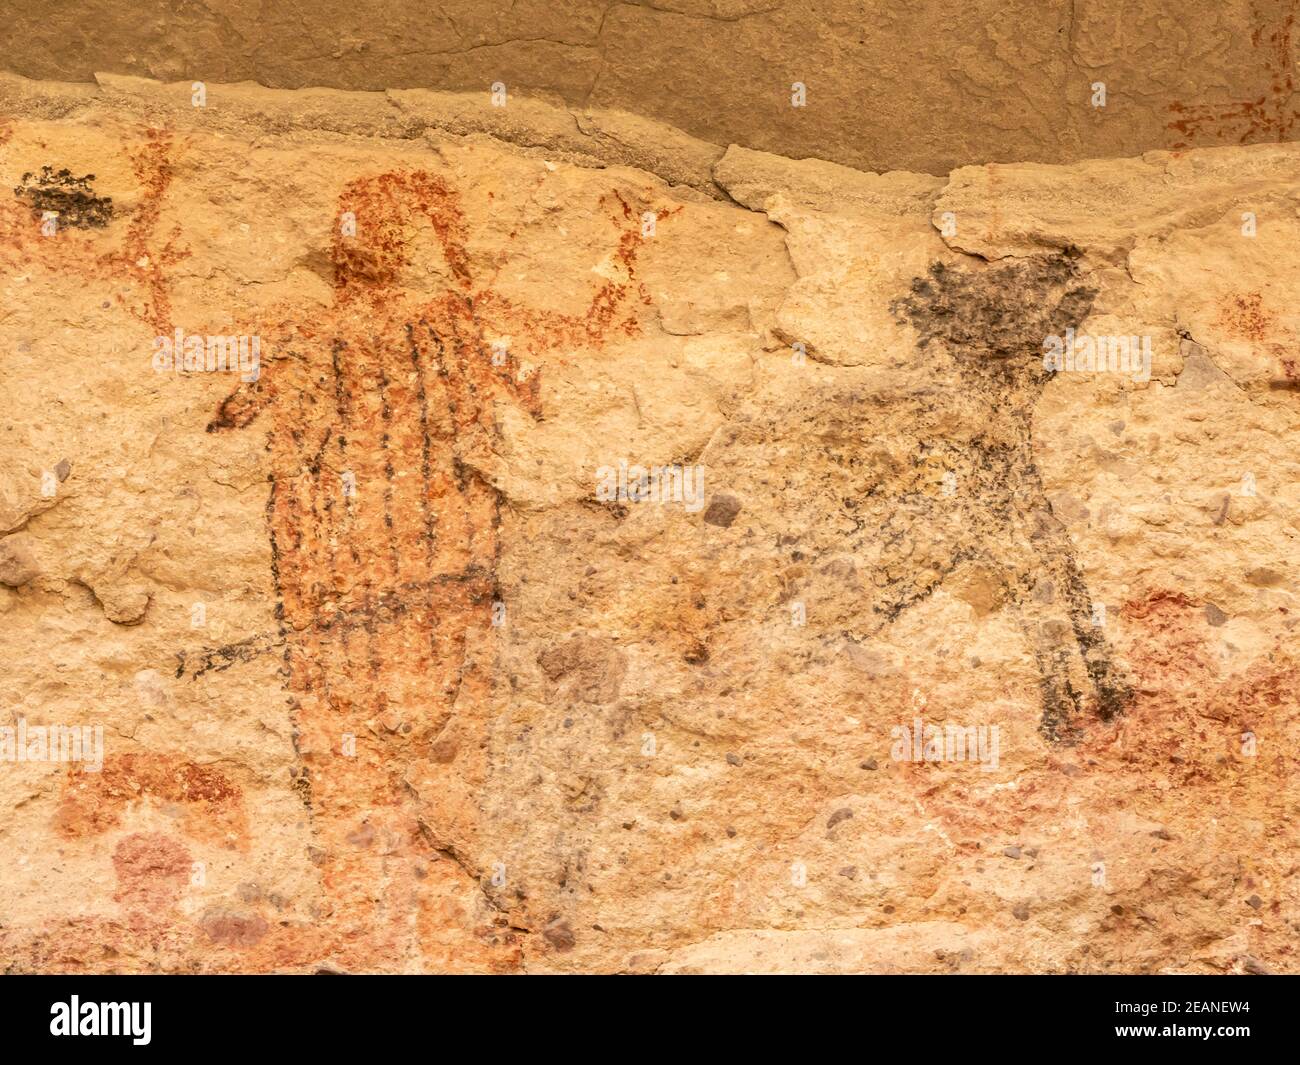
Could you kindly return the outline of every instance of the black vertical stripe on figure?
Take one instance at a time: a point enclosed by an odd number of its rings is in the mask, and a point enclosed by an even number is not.
[[[448,435],[444,445],[451,450],[451,465],[456,480],[457,498],[470,542],[473,538],[473,511],[467,498],[463,465],[455,452],[456,441],[460,430],[459,418],[461,397],[457,394],[456,384],[465,382],[465,368],[461,345],[461,334],[458,321],[453,313],[450,317],[450,335],[445,337],[433,329],[425,319],[421,321],[437,349],[439,373],[444,382],[449,418]],[[459,658],[456,664],[454,686],[450,694],[450,702],[454,707],[463,684],[468,634],[462,631],[459,644],[453,649]],[[476,570],[471,557],[470,565],[463,571],[462,576],[469,579],[472,587],[472,577]],[[448,347],[449,343],[451,347],[450,357]]]
[[[429,325],[426,320],[421,320],[437,349],[437,371],[440,377],[445,379],[450,376],[446,365],[446,352],[442,336]]]
[[[471,303],[468,302],[473,328],[467,338],[458,318],[453,318],[452,325],[454,341],[456,370],[463,388],[461,398],[467,403],[474,401],[469,416],[474,418],[479,411],[477,391],[466,350],[472,350],[475,356],[486,359],[483,366],[490,366],[490,358],[487,354]],[[494,603],[501,600],[498,583],[498,568],[500,553],[499,525],[502,494],[498,489],[475,471],[473,476],[480,480],[491,493],[492,499],[491,519],[492,557],[489,571],[485,574],[491,601],[488,605],[490,619]],[[454,466],[458,484],[464,498],[469,489],[465,464],[455,455]],[[462,645],[453,700],[458,699],[464,680],[466,648]],[[473,517],[473,510],[466,501],[467,520]],[[470,527],[469,532],[472,542],[475,531]],[[471,556],[471,569],[477,568]],[[459,425],[453,431],[458,433]]]
[[[281,548],[276,526],[276,509],[282,487],[273,469],[268,475],[269,489],[265,513],[271,556],[271,570],[276,602],[274,613],[278,637],[283,644],[281,675],[284,685],[293,693],[293,646],[287,638],[283,581],[281,570]],[[297,763],[297,774],[291,787],[297,792],[306,809],[309,825],[315,821],[310,795],[310,782],[300,745],[301,734],[297,717],[301,705],[298,694],[290,694],[290,729],[291,743]],[[301,559],[301,521],[296,521],[296,550]],[[268,447],[274,456],[276,428],[272,427]]]
[[[334,380],[335,405],[339,423],[339,432],[336,438],[339,454],[339,464],[340,474],[347,472],[347,435],[350,430],[350,425],[341,364],[341,354],[349,346],[340,338],[335,338],[331,345],[331,357]],[[339,637],[343,653],[341,676],[348,677],[348,661],[350,654],[349,626],[339,626]],[[342,492],[342,482],[333,486],[333,490],[326,492],[325,508],[327,516],[332,516],[335,504],[334,495]],[[337,570],[336,536],[329,536],[330,572],[331,578]],[[344,507],[350,517],[351,503],[345,498]],[[331,694],[330,709],[338,709]],[[321,674],[326,675],[326,668],[322,662]],[[351,588],[346,593],[351,596]]]
[[[275,529],[274,514],[278,491],[278,482],[273,470],[267,477],[270,486],[265,511],[270,543],[271,567],[275,597],[274,615],[277,622],[278,634],[282,639],[285,635],[285,613],[280,571],[280,554],[278,540]]]
[[[280,570],[280,552],[274,517],[279,487],[278,481],[273,470],[268,474],[269,490],[265,513],[271,556],[271,570],[275,599],[274,615],[279,639],[283,645],[282,665],[279,671],[285,687],[292,691],[292,649],[286,637],[284,598]],[[291,739],[295,754],[300,756],[298,728],[291,719]],[[291,700],[296,700],[296,696],[291,696]]]
[[[432,488],[431,463],[431,446],[425,373],[418,344],[415,339],[413,326],[408,323],[406,329],[412,364],[415,370],[421,429],[421,473],[424,489],[420,496],[426,531],[425,536],[429,567],[428,577],[432,578],[435,540],[436,535],[434,516],[429,507],[429,495]]]
[[[432,460],[425,369],[413,324],[407,323],[405,328],[416,379],[421,431],[421,468],[422,488],[420,494],[420,504],[425,526],[426,571],[425,576],[427,617],[431,665],[437,663],[437,640],[435,623],[434,578],[436,547],[435,517],[429,503],[432,488]],[[421,324],[428,328],[426,320],[421,319]]]
[[[325,523],[333,515],[333,495],[326,495],[324,507],[326,517],[322,518],[318,503],[323,480],[321,472],[322,461],[318,461],[313,471],[309,494],[311,515],[317,540],[317,546],[328,541],[325,531]],[[307,606],[311,613],[309,631],[315,633],[320,632],[318,622],[320,608],[325,600],[325,589],[316,576],[308,573],[311,582],[308,588],[300,588],[301,605]],[[322,662],[313,662],[322,687],[321,695],[333,709],[334,697],[328,674]],[[305,522],[304,514],[297,523],[298,531],[299,553],[301,557],[301,530]],[[322,456],[333,427],[327,430],[321,449]],[[300,567],[305,574],[309,571],[300,558]]]
[[[363,586],[365,595],[364,626],[367,636],[367,660],[377,709],[381,714],[387,710],[389,699],[382,682],[382,666],[378,645],[378,620],[375,615],[382,606],[384,594],[370,577],[368,569],[362,569],[365,576]],[[377,368],[382,417],[384,428],[381,438],[381,446],[385,453],[385,483],[383,491],[383,512],[389,552],[394,568],[391,584],[395,589],[398,582],[396,549],[394,539],[391,505],[392,499],[392,471],[391,460],[388,456],[390,413],[384,390],[385,376],[382,363],[384,348],[380,339],[372,337],[372,353]]]
[[[400,582],[400,562],[399,539],[395,527],[393,512],[393,494],[395,474],[391,449],[391,430],[393,414],[388,396],[389,379],[381,359],[378,366],[378,382],[383,424],[383,432],[381,436],[381,446],[384,456],[384,470],[386,482],[384,490],[384,522],[388,537],[388,546],[393,568],[394,586]]]

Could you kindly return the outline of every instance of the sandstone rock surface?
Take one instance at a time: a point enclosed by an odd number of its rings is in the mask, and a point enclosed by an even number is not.
[[[1300,971],[1300,849],[1296,841],[1300,385],[1294,301],[1300,286],[1300,144],[1153,152],[1135,158],[875,174],[700,140],[612,110],[580,123],[540,102],[495,114],[481,94],[295,92],[213,84],[197,109],[188,88],[105,75],[92,87],[1,79],[0,221],[0,726],[103,726],[103,763],[0,760],[0,961],[8,971],[247,972],[1187,972]],[[1045,368],[1045,340],[1146,337],[1149,364]],[[611,498],[601,487],[623,466],[687,470],[668,499]],[[182,360],[189,337],[257,338],[259,359],[208,372]],[[929,725],[997,736],[959,758],[928,759]]]
[[[792,157],[817,157],[871,170],[911,170],[942,174],[964,164],[1026,160],[1055,163],[1187,147],[1279,142],[1298,134],[1296,0],[971,0],[959,5],[941,0],[567,0],[513,0],[509,5],[453,0],[431,5],[403,0],[312,0],[310,6],[231,0],[179,5],[161,0],[0,0],[0,51],[7,69],[26,77],[90,82],[99,71],[179,82],[253,82],[277,88],[327,87],[353,90],[452,89],[484,100],[495,83],[514,98],[558,104],[557,126],[599,132],[591,107],[637,112],[718,145],[735,144]],[[796,83],[804,87],[803,107],[792,106]]]

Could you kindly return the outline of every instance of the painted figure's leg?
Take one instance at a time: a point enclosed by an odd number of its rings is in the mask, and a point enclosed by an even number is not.
[[[1028,469],[1019,478],[1029,489],[1017,496],[1008,533],[1007,558],[1011,563],[1006,576],[1020,605],[1022,621],[1040,672],[1044,703],[1041,730],[1048,739],[1068,740],[1074,731],[1076,715],[1086,711],[1108,720],[1125,707],[1131,694],[1103,632],[1104,616],[1096,607],[1084,581],[1071,538],[1046,502],[1036,470]]]

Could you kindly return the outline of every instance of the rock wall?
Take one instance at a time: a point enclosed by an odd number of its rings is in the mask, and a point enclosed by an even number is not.
[[[577,117],[590,107],[624,109],[667,122],[708,141],[876,170],[910,169],[944,175],[956,166],[993,161],[1065,162],[1187,147],[1287,141],[1300,133],[1295,65],[1300,56],[1295,0],[902,0],[511,0],[509,5],[457,0],[432,5],[404,0],[313,0],[307,5],[228,0],[181,5],[164,0],[0,0],[0,49],[5,69],[28,77],[89,82],[102,71],[169,81],[252,82],[279,88],[329,87],[349,90],[452,89],[484,95],[498,82],[511,94],[569,106]],[[806,90],[801,107],[791,106],[796,82]]]
[[[189,87],[107,76],[86,87],[0,77],[0,331],[0,722],[0,959],[9,971],[988,972],[1296,972],[1300,859],[1296,841],[1300,383],[1295,322],[1298,146],[1286,144],[1168,152],[1064,166],[1021,164],[879,174],[708,143],[637,116],[428,92],[353,93],[210,85],[199,109]],[[80,760],[40,755],[55,726],[89,727]]]

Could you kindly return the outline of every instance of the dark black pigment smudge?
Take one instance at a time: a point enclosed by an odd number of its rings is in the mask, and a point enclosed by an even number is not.
[[[35,218],[42,218],[47,211],[58,214],[58,227],[89,228],[104,228],[113,217],[113,206],[111,197],[96,196],[92,185],[95,174],[76,177],[66,168],[56,171],[51,166],[44,166],[39,175],[24,173],[21,184],[14,189],[15,195],[29,204]]]

